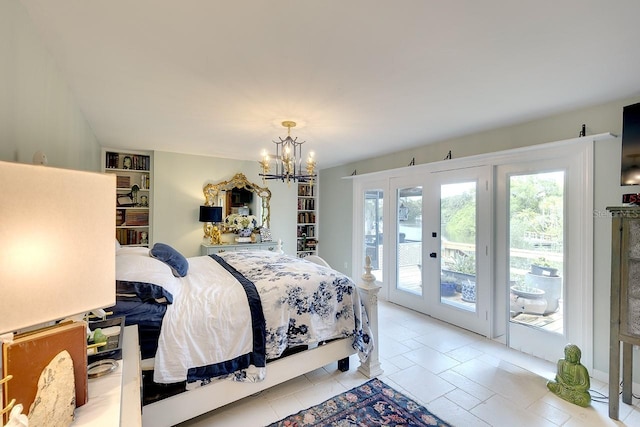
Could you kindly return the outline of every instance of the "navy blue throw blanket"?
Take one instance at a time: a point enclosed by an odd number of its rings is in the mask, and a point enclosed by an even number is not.
[[[230,374],[241,369],[245,369],[251,365],[258,367],[266,367],[266,324],[259,294],[254,284],[235,269],[219,256],[212,254],[210,257],[216,261],[230,273],[234,276],[243,287],[247,296],[250,310],[253,334],[253,350],[248,353],[227,361],[211,365],[189,369],[187,373],[187,382],[191,382],[201,380],[205,380],[216,377]]]

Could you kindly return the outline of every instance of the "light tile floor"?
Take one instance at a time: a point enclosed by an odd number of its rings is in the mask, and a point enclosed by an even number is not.
[[[608,418],[608,403],[594,401],[588,409],[575,406],[557,397],[546,389],[546,381],[554,377],[556,370],[555,364],[517,352],[477,335],[393,304],[380,301],[379,309],[380,337],[380,357],[384,374],[380,377],[383,381],[427,407],[430,411],[455,426],[517,426],[521,427],[562,426],[640,426],[640,405],[635,398],[633,407],[620,402],[620,422]],[[357,372],[358,358],[352,355],[350,371],[340,373],[335,363],[182,424],[186,426],[244,427],[263,426],[321,402],[335,395],[366,382],[367,378]],[[591,385],[593,398],[598,393],[607,394],[608,390],[606,383],[592,379]]]

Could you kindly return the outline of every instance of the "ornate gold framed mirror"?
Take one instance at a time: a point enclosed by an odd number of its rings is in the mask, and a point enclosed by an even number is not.
[[[223,181],[216,184],[207,184],[203,189],[205,200],[205,206],[223,206],[223,212],[225,216],[231,214],[233,208],[244,205],[246,202],[248,194],[255,195],[260,198],[260,211],[261,225],[270,228],[270,204],[271,192],[268,187],[261,187],[247,180],[246,176],[241,173],[237,173],[230,181]]]

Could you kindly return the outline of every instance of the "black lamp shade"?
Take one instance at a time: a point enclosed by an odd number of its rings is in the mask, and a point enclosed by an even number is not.
[[[222,207],[216,206],[200,206],[199,221],[202,222],[210,222],[217,223],[222,221]]]

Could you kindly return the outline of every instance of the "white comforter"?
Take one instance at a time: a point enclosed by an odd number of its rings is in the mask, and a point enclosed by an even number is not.
[[[189,258],[189,272],[186,277],[180,279],[181,285],[179,296],[175,298],[173,304],[168,306],[163,322],[155,360],[154,382],[171,383],[186,380],[188,368],[204,366],[225,361],[240,355],[248,353],[252,350],[252,332],[249,309],[245,292],[239,282],[219,264],[208,256]]]

